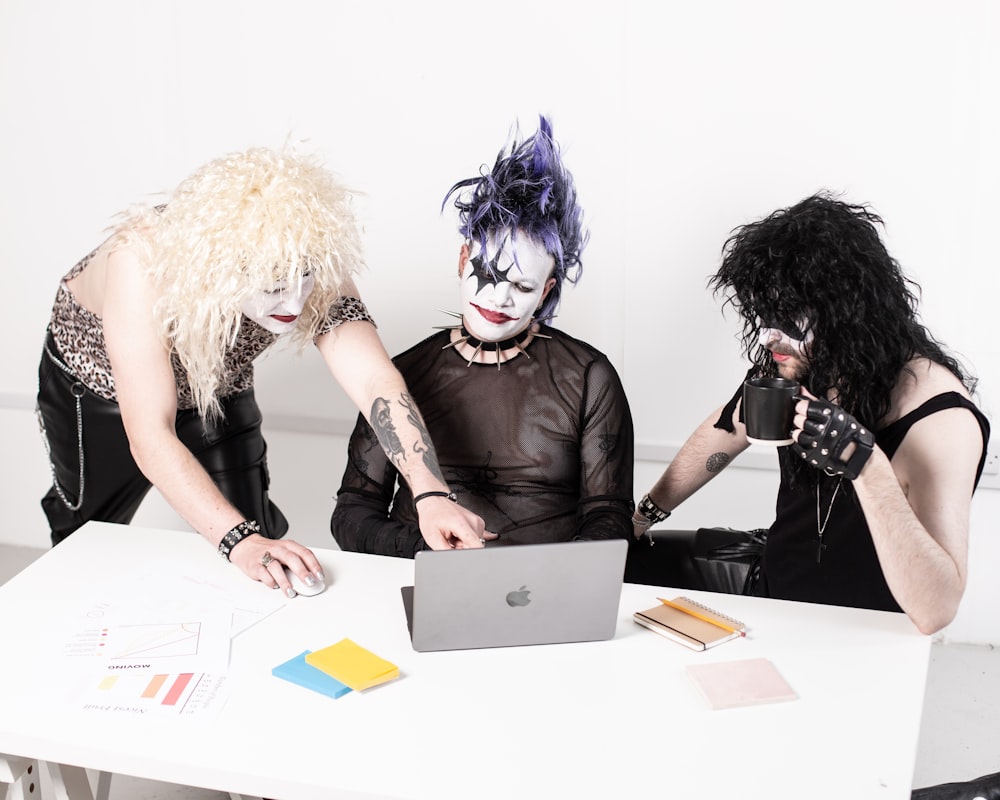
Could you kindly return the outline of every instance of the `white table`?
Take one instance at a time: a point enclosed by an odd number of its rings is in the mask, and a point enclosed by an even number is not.
[[[328,590],[315,598],[298,598],[234,639],[229,670],[229,702],[212,719],[100,716],[74,709],[40,708],[30,701],[42,643],[71,605],[117,575],[151,568],[180,576],[194,562],[224,583],[247,580],[195,534],[90,523],[0,588],[5,653],[0,662],[0,754],[272,798],[434,798],[703,798],[909,798],[931,642],[904,615],[726,595],[684,592],[749,624],[750,635],[704,652],[691,651],[635,625],[631,612],[655,605],[658,589],[625,584],[616,636],[607,642],[417,654],[410,645],[399,589],[413,582],[412,561],[327,550],[316,551],[328,578]],[[307,649],[317,650],[346,636],[400,666],[400,680],[334,700],[270,676],[271,667]],[[793,702],[711,711],[683,672],[688,663],[768,657],[800,696]]]

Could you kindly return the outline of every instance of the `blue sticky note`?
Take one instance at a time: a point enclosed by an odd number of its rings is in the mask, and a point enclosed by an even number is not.
[[[342,683],[326,673],[308,664],[304,658],[313,651],[306,650],[297,656],[273,668],[271,675],[334,698],[338,698],[351,691],[350,687]]]

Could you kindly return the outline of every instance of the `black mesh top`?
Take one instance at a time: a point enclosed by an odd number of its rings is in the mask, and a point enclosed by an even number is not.
[[[543,326],[541,332],[552,339],[533,338],[524,352],[502,365],[469,363],[453,348],[442,349],[449,343],[448,331],[435,334],[394,359],[428,427],[444,477],[462,505],[484,518],[488,530],[502,535],[488,546],[604,538],[627,538],[631,535],[633,428],[628,403],[617,373],[602,352],[555,329]],[[366,421],[360,416],[350,441],[347,465],[330,527],[343,550],[411,557],[424,547],[410,491],[383,452]]]

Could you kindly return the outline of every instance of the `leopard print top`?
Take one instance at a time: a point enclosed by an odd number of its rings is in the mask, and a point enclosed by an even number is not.
[[[65,284],[84,270],[97,251],[93,251],[76,264],[59,285],[52,312],[49,327],[64,362],[79,381],[100,397],[117,402],[115,382],[104,339],[102,319],[79,304]],[[224,397],[253,387],[253,361],[280,337],[247,318],[243,318],[236,344],[225,354],[224,373],[219,385],[219,396]],[[341,297],[330,309],[327,320],[319,334],[325,333],[348,321],[374,321],[363,302],[355,297]],[[171,357],[177,388],[178,410],[195,409],[193,394],[185,372],[176,357]]]

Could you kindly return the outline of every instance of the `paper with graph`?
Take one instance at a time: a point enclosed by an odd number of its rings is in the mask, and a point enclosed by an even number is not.
[[[101,715],[155,716],[203,716],[216,713],[224,704],[227,694],[226,676],[218,674],[145,671],[130,672],[126,671],[96,674],[86,682],[73,702],[84,712]]]
[[[229,663],[231,614],[226,609],[216,610],[202,609],[179,616],[103,617],[99,623],[85,625],[71,633],[64,646],[63,654],[74,659],[84,658],[99,659],[112,671],[153,670],[173,672],[226,672]]]
[[[92,599],[80,605],[69,621],[62,647],[62,656],[76,662],[86,659],[99,661],[110,670],[127,671],[146,670],[164,674],[225,673],[228,669],[230,645],[233,637],[283,605],[286,600],[279,594],[247,580],[246,586],[221,586],[199,573],[195,564],[185,575],[140,574],[123,576],[96,588]]]

